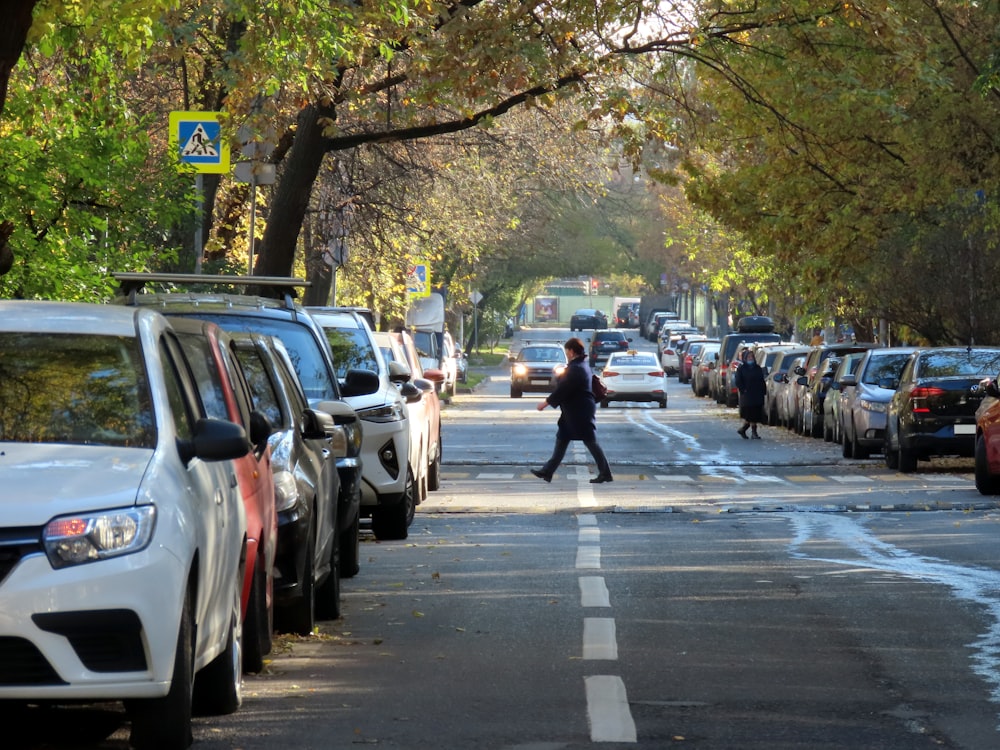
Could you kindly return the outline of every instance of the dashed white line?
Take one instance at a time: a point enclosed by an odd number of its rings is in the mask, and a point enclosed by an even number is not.
[[[582,658],[586,660],[617,660],[618,656],[615,622],[613,618],[584,618]]]
[[[586,691],[592,742],[626,742],[635,743],[637,739],[635,724],[630,712],[625,686],[620,677],[614,676],[591,676],[585,678]]]
[[[595,576],[584,576],[579,578],[579,583],[581,594],[581,606],[586,607],[610,607],[610,601],[609,592],[603,577]]]

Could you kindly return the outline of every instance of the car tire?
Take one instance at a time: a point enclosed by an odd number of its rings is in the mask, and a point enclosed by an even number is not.
[[[273,610],[268,608],[266,563],[265,565],[262,549],[255,564],[243,630],[243,644],[242,663],[243,671],[249,673],[260,673],[264,666],[264,657],[271,652],[273,637]]]
[[[891,470],[896,470],[898,467],[898,453],[893,449],[887,428],[883,450],[885,463],[886,467]]]
[[[317,619],[326,620],[335,620],[340,618],[342,613],[342,579],[340,569],[340,538],[339,534],[333,534],[333,541],[334,545],[329,563],[330,570],[328,575],[316,590],[316,599],[315,610]]]
[[[868,459],[870,455],[870,451],[859,443],[856,431],[852,432],[851,447],[851,457],[856,459],[863,460]]]
[[[339,546],[340,554],[340,564],[341,578],[353,578],[360,570],[360,521],[357,516],[351,526],[342,532]]]
[[[375,507],[372,512],[372,530],[377,540],[402,540],[407,538],[409,526],[415,514],[416,499],[419,489],[411,467],[407,467],[406,487],[402,498],[396,505]]]
[[[853,458],[853,437],[849,440],[845,429],[841,444],[842,448],[842,457],[847,458]],[[852,430],[852,437],[853,435],[853,428]]]
[[[911,450],[905,448],[901,439],[899,439],[899,447],[897,456],[897,470],[903,473],[911,473],[916,470],[918,461],[915,453]]]
[[[659,408],[664,409],[668,408],[667,407],[667,400],[663,400],[659,401]]]
[[[174,664],[169,692],[161,698],[128,700],[124,703],[131,722],[130,747],[140,750],[170,750],[189,747],[193,741],[192,727],[194,675],[193,671],[194,627],[192,594],[189,588],[184,597],[179,625]]]
[[[441,439],[439,434],[438,441],[438,449],[434,460],[428,465],[427,478],[427,487],[428,491],[437,491],[440,487],[441,465],[442,458],[441,454],[442,448]]]
[[[313,538],[314,528],[310,528],[308,541],[306,546],[304,566],[301,581],[299,587],[299,595],[275,612],[276,629],[280,632],[285,632],[298,635],[311,635],[315,627],[315,590],[314,573],[315,543]]]
[[[512,387],[510,390],[510,398],[522,398],[522,391],[518,389]]]
[[[978,491],[983,495],[995,495],[1000,494],[1000,476],[990,474],[985,443],[985,439],[982,435],[978,435],[976,440],[975,447],[975,484]]]
[[[227,639],[223,651],[196,675],[193,696],[193,711],[198,715],[205,716],[226,715],[234,713],[242,704],[242,624],[241,599],[242,569],[241,574],[234,587]]]

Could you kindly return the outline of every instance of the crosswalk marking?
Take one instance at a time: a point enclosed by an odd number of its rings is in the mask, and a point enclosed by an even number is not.
[[[872,475],[835,474],[836,468],[831,466],[831,474],[807,473],[770,474],[738,473],[658,474],[648,474],[641,469],[636,469],[632,475],[621,469],[615,472],[616,481],[654,481],[669,484],[738,484],[742,483],[803,484],[832,482],[845,485],[870,485],[881,482],[908,482],[942,484],[972,484],[974,480],[971,474],[884,473]],[[444,468],[442,475],[444,479],[456,481],[468,480],[518,481],[535,479],[531,474],[514,471],[501,471],[451,470]],[[589,477],[589,473],[584,473],[581,480]],[[571,475],[562,479],[581,478]],[[558,475],[553,480],[561,479]]]

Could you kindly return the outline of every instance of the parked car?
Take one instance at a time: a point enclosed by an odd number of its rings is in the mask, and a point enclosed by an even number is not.
[[[345,398],[363,422],[362,456],[361,517],[372,518],[373,531],[379,539],[404,539],[417,502],[418,480],[426,475],[421,466],[412,467],[400,458],[409,456],[410,429],[405,398],[391,380],[387,365],[380,352],[373,333],[365,319],[348,308],[312,308],[308,310],[325,332],[342,387],[346,385],[351,370],[364,370],[374,374],[380,383],[374,392],[355,395],[345,392]]]
[[[462,358],[461,351],[457,352],[454,340],[450,332],[445,331],[443,335],[443,343],[441,365],[441,369],[444,375],[441,394],[445,401],[449,402],[455,396],[459,377],[459,365],[458,360]]]
[[[792,357],[787,370],[780,375],[776,375],[773,381],[777,386],[775,396],[777,403],[778,424],[794,431],[799,419],[798,411],[799,401],[797,390],[800,386],[799,381],[805,382],[805,378],[796,374],[797,369],[801,369],[809,353],[805,352]]]
[[[194,375],[206,413],[209,417],[231,421],[242,426],[251,439],[252,450],[235,462],[237,481],[243,498],[247,527],[247,548],[241,597],[241,605],[244,618],[242,660],[244,671],[259,673],[264,665],[264,657],[272,650],[274,569],[278,524],[275,503],[275,483],[268,440],[271,428],[265,415],[256,409],[246,378],[235,356],[231,338],[214,323],[192,319],[173,319],[171,323]]]
[[[803,400],[800,409],[802,417],[802,433],[807,436],[817,438],[821,437],[823,431],[824,409],[827,394],[832,386],[834,376],[841,363],[840,356],[830,356],[820,366],[802,396]]]
[[[0,634],[5,650],[0,699],[9,706],[24,702],[48,704],[123,701],[131,723],[132,747],[186,749],[192,741],[191,714],[230,714],[241,705],[242,563],[246,553],[246,515],[233,463],[252,449],[243,426],[207,416],[192,372],[170,323],[156,311],[109,305],[0,300],[0,359],[5,374],[0,394],[1,481],[6,491],[0,499],[0,544],[5,574],[0,593]]]
[[[738,392],[733,382],[733,377],[739,365],[736,355],[737,349],[741,344],[760,342],[781,341],[781,336],[774,332],[773,320],[764,316],[746,316],[737,321],[735,332],[725,335],[721,340],[719,364],[715,371],[715,384],[714,393],[717,403],[724,404],[730,408],[738,405]]]
[[[692,390],[696,396],[701,397],[710,395],[711,375],[717,365],[721,342],[704,342],[699,352],[692,362],[692,373],[691,384]]]
[[[643,325],[642,331],[642,335],[648,340],[655,343],[660,330],[665,320],[678,320],[680,316],[676,312],[667,310],[655,309],[648,312],[646,320]]]
[[[888,347],[869,350],[863,357],[854,377],[844,377],[842,384],[841,426],[842,438],[842,450],[844,457],[860,459],[868,458],[872,452],[879,452],[884,448],[886,417],[889,403],[896,388],[903,368],[917,348],[911,347]]]
[[[602,368],[611,353],[628,350],[632,338],[626,336],[621,330],[609,330],[605,331],[596,331],[591,340],[588,352],[590,368]]]
[[[796,382],[798,403],[797,410],[799,417],[795,431],[814,437],[820,437],[822,425],[822,397],[818,396],[814,397],[814,389],[823,387],[816,384],[816,379],[831,376],[824,364],[829,357],[841,357],[846,354],[866,351],[877,346],[872,343],[845,343],[826,344],[812,347],[806,360],[796,374],[800,376]]]
[[[984,495],[1000,495],[1000,389],[995,376],[982,382],[985,396],[976,413],[977,431],[975,449],[975,482],[977,490]]]
[[[671,329],[670,336],[662,342],[659,355],[661,365],[668,376],[679,375],[681,368],[681,359],[684,349],[691,340],[708,338],[696,329],[678,331]]]
[[[549,393],[553,391],[558,378],[566,368],[568,362],[563,345],[538,342],[533,344],[529,342],[522,346],[512,362],[511,371],[510,398],[520,398],[524,392],[536,392]]]
[[[600,377],[607,391],[605,398],[600,401],[601,408],[607,408],[611,402],[657,402],[660,408],[666,408],[668,400],[665,374],[658,364],[653,354],[630,350],[612,353]]]
[[[310,407],[287,350],[277,337],[254,333],[235,333],[233,337],[235,353],[246,376],[255,407],[267,417],[272,431],[269,437],[277,493],[278,541],[274,565],[275,628],[280,631],[309,636],[314,630],[317,612],[328,617],[339,610],[339,600],[317,600],[317,573],[326,563],[322,543],[334,533],[334,519],[330,510],[317,516],[321,498],[335,497],[340,475],[328,457],[331,449],[339,453],[346,452],[347,435],[326,412]],[[343,538],[339,550],[339,569],[341,577],[351,577],[359,571],[359,544]],[[319,596],[332,595],[332,591],[326,590]]]
[[[315,540],[317,564],[314,568],[317,612],[321,618],[337,618],[340,608],[340,549],[357,545],[362,470],[362,424],[356,413],[344,398],[331,352],[322,328],[293,297],[294,290],[305,283],[296,279],[213,276],[208,274],[167,274],[117,273],[113,275],[121,283],[126,305],[153,307],[169,317],[192,317],[214,322],[229,333],[254,332],[276,336],[285,345],[311,407],[331,414],[335,424],[343,428],[347,438],[347,454],[329,457],[335,462],[339,482],[326,483],[323,488],[332,494],[303,500],[315,503],[311,518],[316,530],[310,537]],[[142,291],[147,283],[224,287],[254,286],[274,297],[208,291],[155,293]],[[351,395],[376,391],[379,380],[369,372],[354,369],[347,380]]]
[[[708,339],[707,337],[691,338],[684,348],[681,357],[681,367],[678,376],[679,382],[686,384],[692,384],[695,368],[695,363],[698,356],[706,345],[710,343],[719,343],[714,339]]]
[[[639,320],[638,313],[639,303],[635,302],[629,302],[620,304],[616,311],[615,320],[616,327],[623,328],[637,328],[639,324]]]
[[[418,450],[421,457],[416,465],[424,467],[422,482],[418,477],[418,502],[422,502],[428,491],[435,491],[439,489],[442,454],[443,450],[440,419],[441,415],[440,401],[437,395],[436,384],[442,379],[443,375],[440,370],[423,370],[412,339],[407,332],[402,331],[388,334],[396,343],[404,358],[403,363],[409,368],[411,382],[419,388],[419,398],[407,400],[408,410],[411,419],[415,421],[420,428]]]
[[[605,329],[609,326],[606,314],[602,311],[590,308],[578,309],[571,317],[570,324],[571,331],[582,331],[586,329]]]
[[[890,401],[887,417],[884,451],[887,468],[910,473],[916,469],[918,460],[928,460],[935,456],[974,456],[977,431],[976,412],[985,395],[982,381],[1000,372],[1000,347],[937,347],[920,350],[912,355],[902,370],[898,387]]]
[[[843,439],[841,410],[854,388],[852,379],[867,352],[855,352],[843,356],[832,377],[828,392],[823,403],[823,441],[841,443]]]
[[[766,370],[766,390],[764,410],[767,423],[772,426],[784,424],[780,407],[782,393],[788,386],[788,377],[789,369],[797,358],[804,358],[810,348],[796,345],[774,345],[774,356]]]

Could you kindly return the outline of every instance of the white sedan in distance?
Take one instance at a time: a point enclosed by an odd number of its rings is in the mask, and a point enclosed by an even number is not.
[[[611,354],[600,377],[607,391],[607,395],[601,402],[601,407],[606,409],[611,401],[637,402],[657,402],[660,408],[667,408],[666,376],[654,354],[631,350]]]

